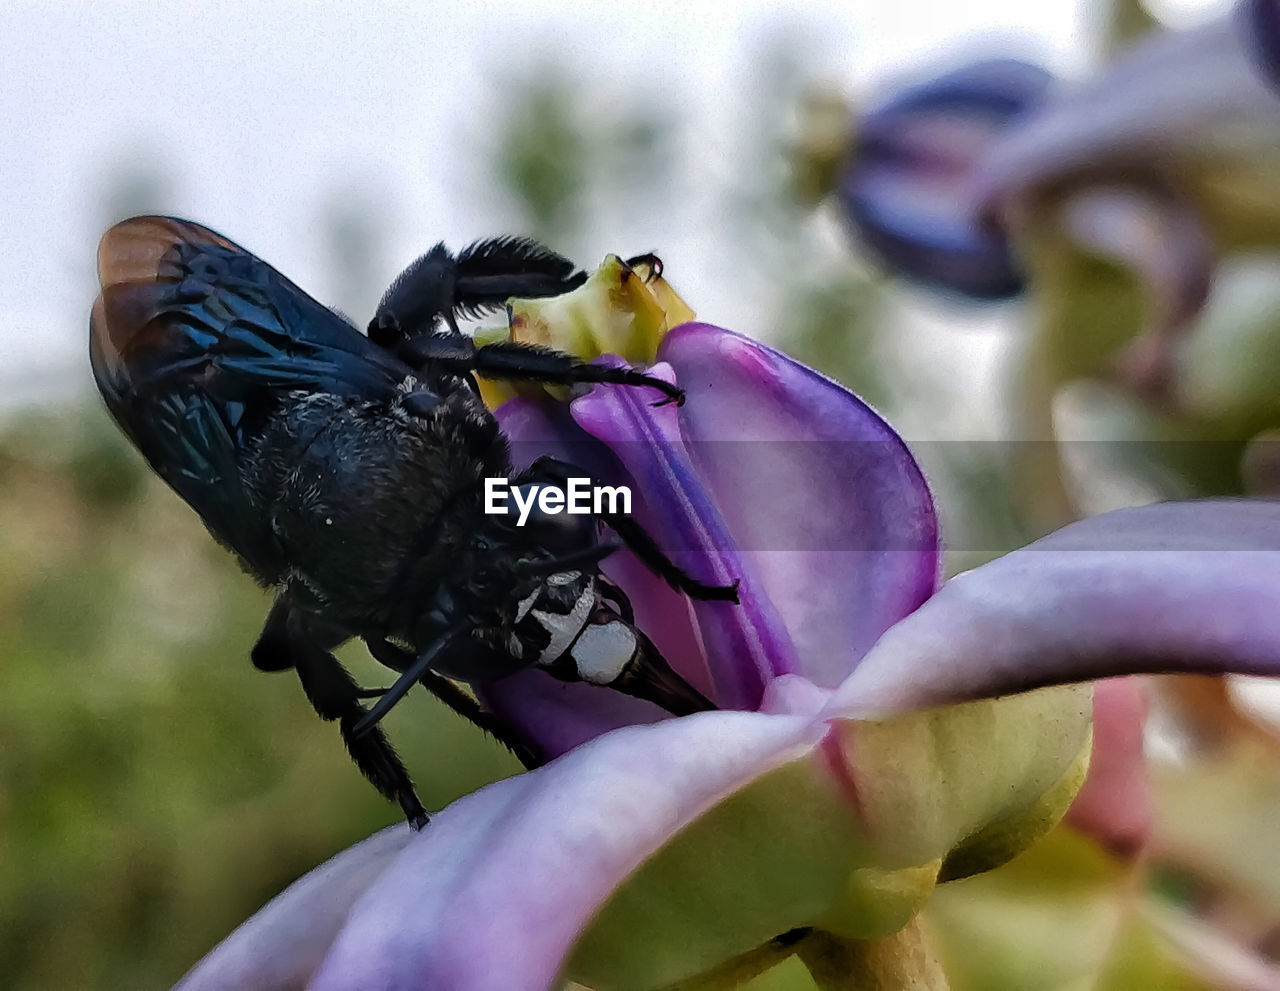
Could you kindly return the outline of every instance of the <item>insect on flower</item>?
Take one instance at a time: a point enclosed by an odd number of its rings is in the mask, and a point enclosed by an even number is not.
[[[674,672],[634,621],[627,597],[597,570],[619,541],[601,534],[602,523],[669,584],[693,598],[735,601],[736,588],[703,584],[667,558],[637,522],[619,513],[579,516],[535,512],[521,527],[515,515],[483,512],[484,478],[508,476],[513,492],[529,497],[584,472],[547,458],[514,475],[506,440],[478,393],[473,375],[571,385],[604,382],[660,390],[663,403],[684,400],[678,388],[631,368],[586,364],[564,353],[510,342],[480,346],[457,330],[456,316],[500,308],[507,298],[559,296],[585,281],[570,261],[529,240],[509,236],[480,241],[454,256],[440,244],[408,267],[386,292],[366,336],[255,256],[207,228],[179,219],[150,216],[125,220],[104,234],[98,256],[101,291],[91,315],[90,353],[95,379],[112,415],[159,475],[200,515],[209,530],[276,599],[251,656],[260,671],[294,670],[320,717],[336,721],[358,769],[418,827],[428,818],[403,765],[377,723],[416,682],[510,747],[531,767],[539,759],[523,738],[453,682],[484,684],[535,665],[566,681],[587,681],[652,701],[678,716],[714,706]],[[400,675],[389,689],[361,689],[331,652],[352,637],[364,640],[374,658]]]

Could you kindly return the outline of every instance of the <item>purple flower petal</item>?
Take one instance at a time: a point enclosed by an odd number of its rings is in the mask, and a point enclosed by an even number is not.
[[[1136,165],[1146,171],[1155,163],[1166,164],[1218,154],[1239,155],[1251,144],[1272,148],[1280,131],[1280,101],[1257,67],[1243,17],[1232,14],[1188,31],[1155,34],[1134,45],[1098,74],[1055,99],[1008,133],[975,168],[972,192],[983,204],[983,213],[997,214],[1002,206],[1077,175],[1085,179]]]
[[[1020,293],[1023,283],[1004,233],[982,229],[968,186],[972,169],[978,157],[1016,118],[1041,101],[1052,77],[1040,67],[1009,58],[978,62],[909,89],[871,111],[858,124],[858,141],[837,193],[839,201],[857,237],[896,272],[979,299],[999,299]]]
[[[245,923],[200,962],[178,984],[174,991],[302,991],[328,952],[335,937],[346,921],[348,910],[408,844],[413,835],[404,824],[381,831],[307,874]]]
[[[701,714],[652,726],[627,728],[590,742],[544,768],[491,785],[440,812],[356,908],[312,984],[313,991],[383,991],[437,988],[453,991],[542,991],[551,986],[577,936],[619,883],[679,831],[731,793],[773,768],[812,750],[823,733],[823,725],[804,717],[722,712]],[[703,891],[705,912],[715,917],[717,890],[690,876],[688,885]]]
[[[903,441],[881,417],[844,388],[763,344],[706,324],[689,323],[673,330],[664,340],[658,356],[672,366],[689,399],[680,412],[680,425],[691,457],[750,568],[781,615],[796,647],[800,672],[818,685],[831,688],[843,681],[873,643],[893,624],[914,611],[936,589],[941,556],[938,522],[926,480]]]
[[[476,689],[487,706],[525,734],[549,760],[610,729],[668,718],[668,714],[656,705],[589,684],[567,684],[539,670],[528,670]],[[637,625],[649,635],[673,669],[707,696],[712,692],[710,676],[686,599],[638,562],[628,551],[619,551],[605,561],[601,570],[628,593],[635,611]],[[636,485],[603,445],[589,436],[573,420],[564,405],[516,398],[502,405],[496,414],[511,443],[514,464],[522,468],[545,454],[583,467],[591,476],[611,485]]]
[[[713,712],[621,729],[588,742],[545,767],[489,786],[441,811],[358,903],[311,986],[312,991],[400,991],[440,987],[456,991],[545,991],[560,973],[593,987],[659,987],[690,978],[798,926],[820,924],[855,939],[893,932],[919,910],[945,857],[950,870],[987,868],[1041,835],[1070,798],[1061,785],[1084,760],[1089,734],[1087,689],[1067,689],[876,722],[813,718],[826,693],[787,675],[770,684],[770,713]]]
[[[1128,509],[1084,520],[948,582],[938,594],[882,637],[830,704],[841,711],[901,711],[1017,692],[1045,685],[1152,672],[1280,674],[1280,501],[1205,500]]]
[[[766,684],[773,678],[797,670],[796,656],[787,631],[757,577],[736,552],[738,546],[685,449],[674,404],[655,408],[652,391],[623,386],[598,386],[572,404],[573,416],[583,429],[605,443],[626,468],[638,489],[634,514],[676,561],[700,580],[721,584],[737,581],[739,603],[691,601],[712,681],[712,699],[722,708],[753,709],[758,706]],[[650,374],[664,374],[659,365]]]

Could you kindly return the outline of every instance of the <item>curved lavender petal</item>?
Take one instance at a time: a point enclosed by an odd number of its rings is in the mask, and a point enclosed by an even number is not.
[[[1010,58],[977,62],[911,88],[873,109],[858,124],[858,140],[836,194],[855,235],[897,273],[980,299],[999,299],[1018,294],[1024,285],[1004,233],[983,228],[967,185],[977,155],[1016,119],[1041,101],[1053,77],[1040,67]]]
[[[680,412],[680,424],[689,452],[740,550],[789,629],[799,660],[798,672],[825,688],[840,684],[882,633],[922,604],[936,589],[941,559],[939,527],[931,495],[921,470],[903,441],[884,420],[848,390],[763,344],[706,324],[690,323],[673,330],[664,340],[658,356],[671,364],[689,399]]]
[[[541,769],[491,785],[440,812],[354,910],[310,987],[315,991],[403,991],[410,988],[447,988],[451,991],[543,991],[552,984],[576,938],[617,885],[682,828],[743,785],[814,748],[824,728],[806,717],[721,712],[701,714],[652,726],[627,728],[595,740]]]
[[[529,670],[477,688],[477,693],[489,708],[532,740],[549,760],[602,733],[621,726],[653,722],[668,716],[657,705],[587,684],[567,684],[539,670]],[[603,563],[603,573],[626,591],[636,613],[636,625],[647,633],[674,670],[706,695],[712,692],[707,666],[686,600],[624,550],[614,554]],[[565,407],[543,401],[514,399],[500,406],[496,415],[510,441],[515,464],[522,468],[544,454],[582,466],[591,476],[611,485],[634,483],[605,447],[577,426]]]
[[[316,971],[346,919],[348,911],[408,844],[413,835],[404,824],[381,831],[307,874],[245,923],[203,959],[178,984],[174,991],[301,991]]]
[[[1204,500],[1123,510],[1083,520],[948,582],[933,598],[883,636],[830,704],[842,711],[880,712],[906,710],[1017,692],[1044,685],[1150,672],[1280,674],[1280,501]]]
[[[540,769],[489,786],[438,813],[355,907],[311,985],[312,991],[386,991],[436,987],[453,991],[545,991],[560,973],[593,987],[661,987],[700,974],[795,927],[818,924],[855,939],[897,931],[927,900],[944,857],[953,872],[988,868],[1039,837],[1065,808],[1084,761],[1089,733],[1087,690],[1067,689],[907,716],[890,722],[857,722],[836,713],[813,715],[825,693],[790,675],[770,683],[770,713],[708,712],[600,736]]]
[[[684,448],[674,404],[655,407],[653,391],[624,386],[599,386],[572,403],[573,418],[590,434],[605,443],[628,471],[638,488],[634,514],[675,560],[702,581],[724,584],[737,581],[739,603],[691,601],[712,681],[712,699],[722,708],[753,709],[758,706],[766,684],[774,677],[798,670],[798,662],[788,632],[754,572],[738,554],[736,542]],[[670,378],[670,369],[657,365],[649,373]]]
[[[535,744],[542,763],[552,760],[603,734],[624,726],[652,723],[670,716],[655,704],[606,688],[584,683],[565,683],[540,670],[526,669],[501,680],[476,687],[476,693],[488,709]]]
[[[572,463],[586,459],[596,460],[599,453],[588,448],[593,442],[578,429],[563,404],[524,398],[516,398],[503,403],[494,413],[504,435],[508,438],[512,462],[517,471],[525,469],[539,457],[548,456]]]
[[[996,144],[974,170],[973,194],[982,204],[983,213],[997,213],[1002,205],[1071,176],[1136,164],[1147,167],[1157,160],[1167,165],[1187,156],[1201,156],[1252,142],[1274,147],[1280,134],[1280,101],[1255,64],[1244,17],[1230,15],[1191,30],[1150,36],[1123,53],[1105,70],[1049,103]]]

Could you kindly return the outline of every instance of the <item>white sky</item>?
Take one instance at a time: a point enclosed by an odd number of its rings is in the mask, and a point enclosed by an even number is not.
[[[484,132],[479,113],[501,66],[551,52],[603,82],[646,78],[684,118],[691,191],[727,172],[753,55],[771,32],[785,29],[816,40],[822,57],[812,74],[855,91],[974,47],[974,36],[1001,37],[1004,49],[1031,53],[1068,75],[1084,67],[1091,35],[1086,4],[1072,0],[858,0],[777,4],[715,0],[635,0],[629,3],[385,3],[0,2],[0,406],[8,407],[56,387],[89,389],[85,344],[88,308],[96,290],[92,259],[98,236],[109,221],[101,205],[107,174],[127,163],[170,176],[164,211],[206,222],[267,259],[323,299],[329,277],[313,223],[321,207],[339,190],[353,189],[391,230],[381,266],[388,282],[402,265],[439,238],[456,245],[511,226],[472,172]],[[696,286],[700,313],[726,324],[749,319],[729,292],[719,299],[712,279],[718,232],[696,199],[655,208],[636,229],[600,229],[591,264],[607,251],[659,249],[680,286]],[[1165,0],[1160,12],[1194,18],[1220,2]]]

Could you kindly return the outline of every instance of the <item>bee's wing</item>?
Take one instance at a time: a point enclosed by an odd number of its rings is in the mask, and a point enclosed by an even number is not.
[[[104,234],[97,253],[101,291],[92,309],[90,351],[94,376],[111,413],[158,473],[204,518],[211,530],[250,561],[269,539],[249,512],[237,465],[244,443],[267,421],[285,393],[300,390],[375,399],[391,396],[411,370],[261,260],[211,230],[183,220],[151,216],[122,221]]]

